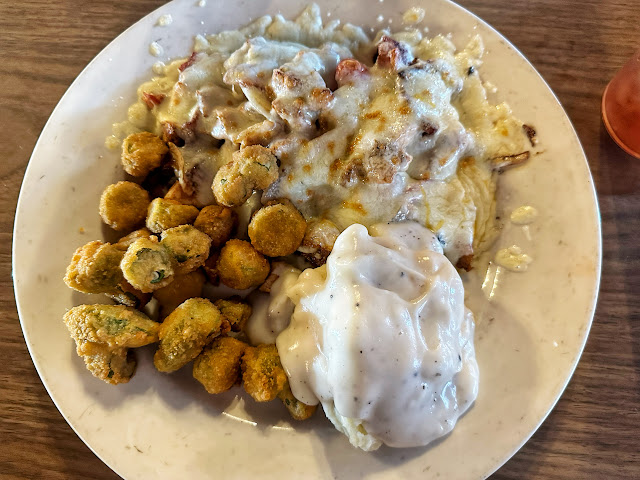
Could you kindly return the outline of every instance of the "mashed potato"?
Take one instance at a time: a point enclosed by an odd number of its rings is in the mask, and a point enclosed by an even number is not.
[[[372,225],[370,237],[365,227],[357,224],[347,228],[339,237],[325,266],[304,271],[287,293],[295,307],[290,324],[277,338],[276,343],[294,396],[309,406],[321,402],[328,417],[340,431],[348,435],[352,444],[366,450],[375,449],[382,443],[395,447],[408,447],[425,445],[451,431],[457,420],[474,402],[478,389],[478,372],[473,343],[474,322],[472,314],[464,305],[464,289],[457,271],[442,253],[441,245],[430,231],[412,222]]]

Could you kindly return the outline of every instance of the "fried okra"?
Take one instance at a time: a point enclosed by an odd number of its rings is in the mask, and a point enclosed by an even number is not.
[[[111,348],[118,347],[139,347],[158,341],[159,324],[150,319],[144,314],[132,308],[120,305],[80,305],[69,310],[64,316],[64,321],[71,335],[76,340],[78,355],[88,354],[82,347],[87,342],[104,344]]]
[[[91,354],[82,355],[88,370],[96,377],[106,382],[114,385],[128,382],[134,374],[136,365],[135,357],[132,351],[126,348],[118,347],[112,349],[103,344],[92,344]]]
[[[198,215],[193,225],[212,239],[212,247],[217,248],[227,242],[231,236],[233,231],[237,224],[237,214],[231,209],[225,206],[211,205],[203,208]]]
[[[163,160],[168,151],[168,148],[165,142],[157,136],[149,132],[138,132],[130,135],[123,140],[121,162],[124,169],[127,173],[135,177],[146,177],[153,170],[161,166]]]
[[[142,292],[136,289],[125,280],[121,281],[116,288],[118,292],[112,293],[107,293],[107,296],[119,304],[131,307],[138,309],[142,309],[151,299],[151,294]]]
[[[223,284],[235,289],[245,289],[258,286],[263,283],[269,273],[270,268],[268,260],[260,253],[248,242],[236,239],[232,239],[227,242],[220,252],[217,264],[218,273],[220,280]]]
[[[135,241],[129,246],[120,263],[120,267],[125,279],[136,289],[146,293],[152,292],[167,285],[173,280],[175,260],[165,246],[153,238],[141,238]]]
[[[244,147],[238,151],[233,153],[232,161],[222,166],[215,175],[212,187],[215,198],[219,204],[231,207],[242,205],[251,195],[255,189],[264,190],[277,180],[279,175],[276,157],[266,148],[258,145]]]
[[[153,321],[137,310],[123,306],[107,305],[82,305],[69,310],[64,316],[64,321],[72,337],[75,341],[77,354],[83,357],[88,370],[95,376],[108,383],[115,384],[128,382],[135,370],[135,360],[133,354],[127,349],[144,346],[158,341],[159,324]]]
[[[271,257],[285,256],[294,253],[301,243],[304,237],[307,225],[305,219],[293,205],[279,203],[263,207],[254,214],[248,227],[248,233],[252,244],[259,252]]]
[[[146,219],[146,225],[148,229],[154,233],[158,233],[170,228],[192,223],[197,218],[199,211],[195,206],[182,204],[176,201],[162,198],[156,198],[149,204]]]
[[[259,402],[269,401],[275,399],[285,386],[288,380],[280,361],[276,346],[272,344],[262,344],[255,347],[248,347],[242,357],[241,366],[243,385],[246,392],[250,394],[253,399]]]
[[[182,303],[168,316],[160,326],[159,335],[160,343],[154,357],[154,363],[157,369],[162,372],[171,372],[179,369],[198,356],[206,344],[222,333],[223,320],[219,310],[208,299],[198,298],[191,298]]]
[[[328,257],[332,250],[336,240],[340,233],[340,231],[334,223],[325,219],[320,219],[309,223],[303,240],[298,250],[311,264],[317,267],[325,264]]]
[[[202,354],[195,359],[193,367],[193,377],[201,383],[209,393],[214,394],[225,392],[240,380],[240,364],[241,358],[248,346],[247,344],[231,337],[219,337],[214,340],[211,345],[205,348]]]
[[[123,237],[116,243],[114,245],[118,248],[126,251],[131,244],[135,241],[140,238],[149,238],[153,233],[145,227],[134,231]]]
[[[108,225],[115,230],[120,231],[131,230],[144,222],[150,201],[148,192],[136,183],[126,181],[122,181],[106,187],[101,196],[99,210],[100,215],[104,223]]]
[[[116,246],[98,241],[92,241],[77,249],[72,258],[71,262],[67,268],[64,281],[71,288],[84,293],[118,293],[117,285],[124,279],[119,266],[124,254]]]
[[[228,299],[220,299],[215,301],[214,304],[220,311],[223,317],[229,324],[231,331],[238,332],[243,331],[247,321],[251,315],[252,309],[250,305],[241,301],[236,298],[232,298]]]
[[[317,408],[317,405],[307,405],[300,401],[292,394],[288,381],[285,386],[278,394],[278,398],[282,401],[292,417],[293,419],[301,421],[310,418],[315,412]]]
[[[210,237],[189,224],[176,227],[164,230],[161,236],[161,243],[167,250],[173,259],[175,263],[174,269],[177,274],[185,274],[193,271],[203,265],[209,256],[211,241]]]
[[[201,296],[203,287],[206,279],[204,274],[201,270],[197,270],[184,275],[176,275],[173,281],[168,285],[155,291],[152,296],[158,301],[160,309],[160,316],[165,317],[186,300],[190,298]]]

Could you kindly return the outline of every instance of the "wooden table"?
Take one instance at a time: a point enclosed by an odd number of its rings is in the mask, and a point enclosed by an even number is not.
[[[466,0],[461,3],[497,28],[525,54],[555,91],[574,124],[585,149],[597,187],[602,217],[604,244],[602,284],[596,315],[584,355],[566,392],[544,424],[520,452],[491,478],[500,479],[627,479],[640,477],[640,163],[620,151],[602,130],[599,105],[602,91],[609,79],[640,44],[640,1],[630,0]],[[15,306],[11,273],[11,245],[14,211],[23,174],[37,137],[58,100],[83,67],[106,45],[125,28],[163,3],[159,0],[84,1],[0,0],[0,125],[4,147],[0,159],[0,350],[0,479],[114,479],[119,478],[85,446],[61,417],[41,384],[24,343]]]

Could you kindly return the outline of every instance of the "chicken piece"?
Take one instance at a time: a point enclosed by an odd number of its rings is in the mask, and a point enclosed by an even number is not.
[[[145,227],[134,231],[123,237],[114,245],[121,250],[126,251],[131,244],[136,240],[140,238],[149,238],[153,233]]]
[[[186,274],[191,272],[203,265],[209,256],[211,241],[210,237],[189,224],[176,227],[164,230],[161,236],[161,243],[167,250],[172,257],[174,262],[175,274]]]
[[[118,294],[117,286],[124,278],[119,266],[124,254],[120,249],[113,245],[99,241],[92,241],[77,249],[74,254],[66,272],[64,279],[65,283],[71,288],[84,293],[92,293],[96,294],[103,293]]]
[[[412,58],[411,54],[405,43],[396,41],[396,40],[384,34],[378,43],[376,64],[382,68],[398,71],[409,64],[411,62]]]
[[[210,237],[212,241],[211,246],[214,248],[218,248],[230,239],[233,231],[237,225],[237,214],[231,209],[225,206],[211,205],[203,208],[200,212],[194,223],[195,227]]]
[[[148,192],[136,183],[126,181],[122,181],[106,187],[101,196],[99,210],[100,215],[104,223],[108,225],[115,230],[120,231],[129,231],[136,227],[144,222],[150,201]]]
[[[110,348],[120,347],[129,348],[140,347],[158,341],[159,328],[160,324],[150,319],[144,314],[132,308],[119,305],[80,305],[69,310],[64,316],[64,322],[75,341],[78,355],[88,355],[92,353],[87,350],[87,346],[96,343],[103,344]]]
[[[198,269],[192,272],[184,275],[176,275],[173,282],[166,286],[157,290],[153,293],[153,297],[157,300],[160,308],[160,316],[165,317],[186,300],[192,298],[201,296],[203,287],[206,279],[204,273]]]
[[[117,287],[118,293],[107,293],[107,296],[113,300],[118,304],[138,309],[142,309],[151,299],[151,293],[144,293],[136,289],[124,279]]]
[[[229,287],[241,290],[256,287],[263,283],[269,274],[270,268],[268,260],[260,253],[248,242],[236,239],[231,239],[225,245],[220,252],[217,264],[218,274],[221,282]]]
[[[181,368],[200,354],[204,346],[217,336],[226,332],[220,329],[223,325],[221,312],[208,300],[201,298],[191,298],[182,303],[168,316],[160,326],[159,334],[160,344],[154,356],[154,363],[157,369],[162,372],[172,372]]]
[[[215,175],[212,187],[216,199],[219,204],[231,207],[242,205],[251,195],[255,189],[264,190],[277,180],[279,175],[276,157],[266,148],[259,145],[251,145],[233,153],[232,161],[222,166]]]
[[[298,250],[310,263],[316,267],[323,265],[331,252],[336,240],[340,233],[340,231],[334,223],[325,219],[316,220],[309,223],[303,240]]]
[[[369,77],[370,75],[369,69],[363,64],[357,60],[352,58],[348,58],[340,61],[336,68],[335,74],[335,78],[338,88],[348,84],[355,84]]]
[[[239,300],[238,297],[234,298],[233,297],[229,299],[220,299],[215,301],[214,304],[220,311],[224,319],[230,326],[232,332],[242,332],[248,320],[251,315],[252,309],[250,305]]]
[[[302,242],[307,226],[305,219],[293,205],[277,203],[263,207],[254,214],[248,228],[248,232],[252,245],[262,254],[273,257],[285,256],[294,253]]]
[[[191,223],[197,218],[199,211],[195,206],[182,204],[174,200],[170,200],[162,198],[156,198],[149,204],[146,220],[146,225],[149,230],[154,233],[159,233],[167,229]]]
[[[173,279],[176,266],[176,262],[166,247],[158,241],[154,236],[150,238],[140,238],[132,243],[128,248],[120,264],[120,268],[125,279],[136,289],[146,293],[152,292],[169,284]]]
[[[241,359],[248,345],[245,343],[231,337],[220,337],[213,340],[211,345],[205,348],[202,354],[195,359],[193,367],[193,377],[203,385],[208,393],[215,394],[221,393],[228,390],[240,380],[240,365]]]
[[[136,363],[133,351],[126,348],[119,347],[111,349],[106,345],[95,343],[92,348],[92,353],[87,355],[82,356],[85,362],[87,369],[96,377],[107,383],[115,385],[129,382],[135,371]]]
[[[259,402],[272,401],[284,388],[288,381],[275,345],[271,344],[262,344],[255,347],[248,347],[242,357],[241,366],[243,385],[247,393],[255,400]]]
[[[155,135],[149,132],[142,132],[132,134],[125,138],[123,142],[121,160],[124,170],[129,174],[135,177],[145,177],[153,170],[161,166],[163,160],[168,151],[168,147],[164,141]]]
[[[307,405],[300,401],[292,394],[288,381],[285,386],[278,394],[278,398],[283,402],[293,419],[300,421],[310,418],[315,412],[317,408],[317,405]]]

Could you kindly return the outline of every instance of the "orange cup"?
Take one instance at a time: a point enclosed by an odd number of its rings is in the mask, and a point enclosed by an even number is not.
[[[640,158],[640,50],[638,50],[622,69],[617,73],[604,90],[602,101],[602,116],[604,124],[613,140],[625,151],[636,158]]]

